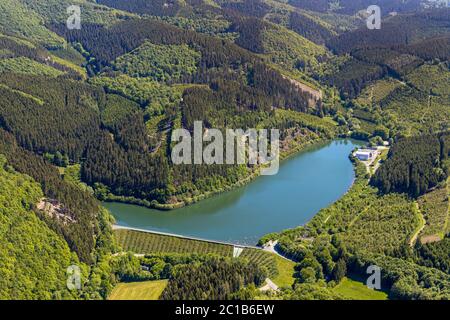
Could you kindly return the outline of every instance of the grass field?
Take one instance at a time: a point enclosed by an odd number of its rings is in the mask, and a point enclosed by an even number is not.
[[[294,276],[293,276],[295,271],[294,268],[296,264],[295,262],[285,259],[279,256],[275,255],[276,267],[278,272],[277,276],[276,276],[272,279],[271,280],[280,287],[291,287],[293,284],[295,280]]]
[[[108,298],[108,300],[158,300],[168,283],[168,280],[158,280],[156,281],[133,282],[129,283],[120,283],[114,288],[112,292]]]
[[[362,282],[354,280],[348,278],[344,278],[333,290],[337,293],[342,295],[346,298],[356,300],[387,300],[388,296],[386,292],[374,290],[369,288]]]

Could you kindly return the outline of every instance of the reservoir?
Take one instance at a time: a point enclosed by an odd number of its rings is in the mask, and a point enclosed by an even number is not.
[[[353,167],[348,155],[360,142],[350,140],[338,140],[330,142],[320,143],[309,147],[281,163],[279,173],[273,176],[260,176],[246,186],[221,194],[186,207],[171,211],[161,211],[138,206],[120,203],[102,203],[114,216],[118,225],[122,226],[213,240],[225,241],[240,244],[255,245],[259,239],[266,234],[305,224],[321,209],[330,205],[346,193],[351,186],[354,179]]]

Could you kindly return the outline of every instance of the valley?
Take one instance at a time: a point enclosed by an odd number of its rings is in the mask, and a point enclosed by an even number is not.
[[[0,0],[0,300],[104,300],[108,299],[213,300],[336,300],[354,299],[445,300],[450,299],[450,200],[450,9],[438,1],[412,0]],[[243,141],[244,151],[217,148],[229,129],[250,132]],[[274,175],[264,175],[268,148],[279,146],[280,170]],[[177,163],[173,157],[179,131],[193,137],[182,154],[193,161]],[[381,29],[367,29],[367,10],[370,5],[380,6]],[[280,137],[257,145],[255,154],[251,132],[275,131]],[[360,146],[381,150],[374,159],[360,161],[353,150]],[[367,288],[368,269],[379,267],[381,290]],[[68,28],[68,6],[80,8],[80,28]],[[67,284],[69,270],[79,277],[76,288]],[[201,142],[195,140],[195,131],[199,131]],[[221,152],[228,162],[219,161]],[[260,249],[272,243],[271,250]],[[195,159],[199,148],[201,161]]]

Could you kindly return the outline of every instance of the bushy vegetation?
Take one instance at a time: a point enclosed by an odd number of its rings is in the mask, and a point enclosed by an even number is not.
[[[384,271],[381,273],[382,279],[382,283],[390,289],[390,297],[396,299],[431,300],[447,300],[449,295],[450,281],[448,274],[433,268],[420,266],[412,262],[397,258],[382,255],[366,254],[357,254],[351,263],[353,271],[365,272],[369,265],[377,265]]]
[[[344,297],[329,292],[334,283],[339,283],[348,272],[366,275],[366,267],[371,264],[380,266],[383,270],[383,288],[389,291],[389,297],[397,299],[445,299],[448,295],[448,276],[435,269],[446,265],[445,250],[445,244],[436,250],[418,249],[426,253],[418,254],[417,263],[428,266],[428,269],[411,262],[407,262],[398,257],[414,256],[409,248],[409,242],[419,223],[419,215],[413,201],[402,195],[379,195],[377,189],[368,185],[365,167],[357,164],[357,179],[351,190],[343,197],[330,207],[322,210],[305,226],[286,231],[278,235],[269,235],[260,242],[264,242],[270,239],[278,239],[278,250],[299,262],[297,278],[298,285],[294,286],[294,291],[286,293],[288,297],[302,297],[313,299],[321,292],[320,298],[337,299]]]
[[[450,118],[449,99],[431,95],[427,92],[423,92],[406,86],[401,86],[389,94],[385,99],[380,102],[386,123],[402,136],[407,136],[430,133],[430,129],[433,131],[444,131],[448,129],[448,119]]]
[[[156,81],[168,82],[185,81],[196,72],[197,65],[200,59],[200,54],[190,48],[186,45],[156,45],[146,42],[135,50],[116,59],[113,65],[113,69],[134,77],[148,77]]]
[[[358,97],[359,98],[355,99],[356,103],[362,106],[374,106],[378,105],[382,101],[392,92],[403,84],[399,81],[391,78],[386,79],[378,80],[364,89]]]
[[[320,23],[305,14],[302,14],[298,12],[291,12],[289,19],[289,28],[304,37],[310,40],[315,43],[320,44],[325,44],[334,34],[329,28],[325,27],[323,23]]]
[[[424,64],[424,65],[410,73],[406,77],[409,83],[410,83],[415,87],[424,92],[428,92],[432,95],[437,95],[448,98],[450,95],[450,89],[448,88],[448,84],[450,81],[450,74],[449,67],[444,64],[438,64],[434,65],[428,64]]]
[[[324,283],[317,284],[307,283],[300,284],[296,284],[293,290],[290,290],[283,292],[282,297],[285,300],[345,300],[345,297],[341,294],[334,291]]]
[[[129,115],[134,114],[140,111],[139,105],[130,100],[124,98],[118,95],[111,94],[107,96],[104,110],[101,110],[101,116],[103,124],[109,128],[113,129],[116,124],[120,123],[126,119]]]
[[[361,48],[391,47],[400,46],[407,46],[413,43],[448,33],[449,28],[446,22],[447,21],[449,9],[423,11],[411,14],[398,15],[384,21],[383,26],[380,30],[370,30],[364,26],[352,32],[345,33],[329,41],[328,45],[337,52],[351,52],[356,49]],[[426,51],[432,51],[433,47],[429,47]]]
[[[388,296],[385,292],[380,291],[373,289],[368,288],[365,283],[348,278],[344,278],[333,290],[335,292],[343,296],[348,299],[357,300],[386,300]]]
[[[109,77],[97,77],[90,79],[91,83],[104,87],[108,93],[109,92],[119,94],[144,106],[149,114],[158,114],[178,104],[181,99],[182,93],[182,89],[174,86],[169,86],[147,79],[138,79],[123,75],[111,78]]]
[[[407,12],[419,8],[420,4],[418,1],[387,0],[366,0],[360,0],[356,1],[352,0],[342,0],[338,2],[327,0],[289,0],[288,2],[292,5],[299,8],[320,12],[324,12],[331,11],[351,15],[373,4],[379,5],[382,9],[382,14],[387,14],[393,11],[398,12]]]
[[[340,90],[343,98],[354,98],[358,96],[366,85],[375,80],[382,78],[388,72],[383,68],[378,65],[361,61],[355,59],[351,59],[343,63],[339,68],[339,72],[330,74],[326,74],[322,77],[322,81],[324,81],[330,85],[338,87]]]
[[[68,17],[67,12],[67,8],[72,5],[79,5],[82,9],[82,23],[93,23],[103,25],[109,25],[121,20],[133,17],[133,15],[98,4],[94,1],[84,0],[19,0],[14,2],[20,2],[35,13],[39,15],[41,20],[47,24],[54,22],[66,23]]]
[[[271,28],[266,28],[260,37],[262,38],[263,54],[266,54],[269,61],[284,68],[289,71],[297,70],[303,72],[310,72],[318,64],[320,59],[328,53],[323,48],[302,37],[297,35],[293,32],[280,27],[273,27]]]
[[[14,58],[4,59],[0,60],[0,73],[7,72],[11,72],[19,74],[29,74],[43,76],[52,77],[56,77],[64,73],[49,66],[44,65],[24,57],[20,57],[18,58]]]
[[[53,77],[60,75],[64,73],[70,76],[70,77],[78,79],[85,74],[84,70],[77,65],[69,61],[54,55],[50,52],[41,46],[30,42],[21,38],[11,36],[7,36],[0,34],[0,44],[2,48],[0,55],[2,66],[2,72],[12,72],[39,75],[41,74]],[[62,48],[58,52],[64,51]]]
[[[174,16],[182,9],[185,4],[184,1],[173,0],[168,2],[164,0],[154,0],[150,2],[149,1],[141,0],[99,0],[97,2],[106,6],[140,14],[146,14],[160,16]]]
[[[443,183],[449,172],[449,118],[448,64],[450,48],[448,9],[418,10],[419,1],[367,0],[214,1],[184,0],[163,1],[127,0],[3,0],[0,5],[0,153],[4,155],[0,169],[3,220],[0,224],[6,249],[0,250],[0,297],[52,299],[63,298],[106,299],[116,281],[133,281],[170,279],[164,298],[225,298],[248,299],[259,296],[255,290],[266,274],[286,288],[276,296],[288,299],[344,299],[338,288],[345,287],[347,273],[364,274],[366,265],[376,264],[384,268],[384,284],[393,299],[448,299],[448,196]],[[140,258],[118,252],[114,247],[109,216],[95,199],[125,201],[167,209],[191,203],[250,181],[258,174],[258,168],[243,165],[175,166],[171,163],[169,138],[173,128],[191,128],[196,120],[203,121],[205,128],[280,128],[282,158],[315,141],[349,135],[379,144],[387,140],[393,145],[388,157],[368,184],[365,168],[358,165],[356,183],[342,199],[319,213],[305,226],[263,239],[279,239],[277,249],[297,261],[293,285],[292,263],[281,264],[270,253],[246,248],[239,259],[232,260],[232,246],[119,230],[115,233],[123,249],[153,254]],[[70,294],[63,285],[67,263],[81,265],[84,279],[82,291]],[[381,5],[384,18],[382,30],[368,30],[358,12],[372,4]],[[66,8],[71,5],[82,6],[82,30],[68,30]],[[421,231],[422,214],[426,218],[425,228]],[[400,14],[387,16],[392,10]]]

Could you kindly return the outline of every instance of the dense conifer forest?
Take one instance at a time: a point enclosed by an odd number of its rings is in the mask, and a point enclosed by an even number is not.
[[[387,193],[394,191],[407,193],[414,197],[419,196],[437,185],[440,181],[445,181],[447,174],[441,166],[441,160],[448,159],[448,147],[444,144],[449,138],[442,136],[420,136],[422,137],[407,138],[401,139],[393,146],[383,167],[378,170],[372,180],[372,184],[378,187],[382,192]]]
[[[161,298],[165,300],[227,300],[239,298],[243,294],[241,290],[246,286],[252,285],[257,286],[261,285],[264,281],[265,277],[264,272],[259,269],[256,265],[237,262],[232,262],[221,259],[212,259],[200,265],[189,265],[179,270],[164,291]]]

